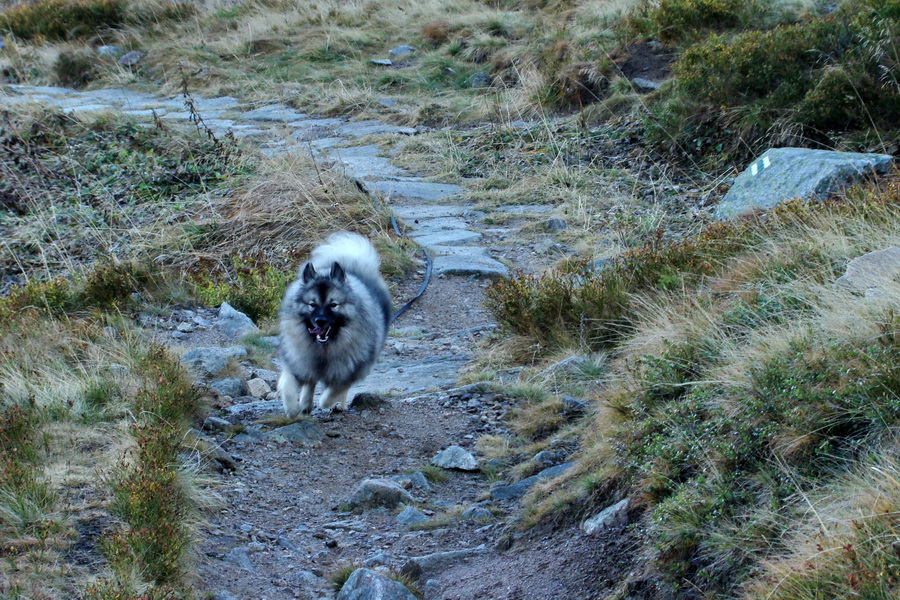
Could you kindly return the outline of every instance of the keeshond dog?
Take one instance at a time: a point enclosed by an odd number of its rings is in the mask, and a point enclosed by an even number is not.
[[[362,236],[352,233],[341,232],[330,235],[325,243],[316,247],[311,254],[310,260],[301,267],[299,278],[287,287],[280,311],[280,355],[282,370],[277,386],[287,417],[293,417],[312,410],[315,388],[320,381],[325,385],[318,404],[320,408],[327,409],[334,407],[345,411],[348,407],[347,395],[350,387],[368,374],[376,362],[386,339],[391,317],[391,299],[386,285],[379,272],[380,259],[373,245]]]

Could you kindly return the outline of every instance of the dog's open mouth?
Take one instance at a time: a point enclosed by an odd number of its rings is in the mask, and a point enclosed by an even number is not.
[[[308,332],[316,337],[316,341],[319,343],[325,343],[329,341],[330,337],[331,327],[318,327],[308,328]]]

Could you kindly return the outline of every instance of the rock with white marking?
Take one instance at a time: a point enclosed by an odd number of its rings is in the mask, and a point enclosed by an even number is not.
[[[477,471],[479,466],[478,462],[472,454],[460,446],[450,446],[432,458],[430,463],[441,468],[468,471]]]

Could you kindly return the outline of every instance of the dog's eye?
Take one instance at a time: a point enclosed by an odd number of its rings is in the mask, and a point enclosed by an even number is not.
[[[317,306],[318,305],[314,302],[309,302],[308,305],[311,308],[315,309]]]
[[[335,302],[332,302],[329,304],[329,308],[334,309],[338,307],[339,305],[339,304]]]

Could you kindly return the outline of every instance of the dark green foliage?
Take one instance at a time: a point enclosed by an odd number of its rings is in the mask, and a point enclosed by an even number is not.
[[[752,30],[734,34],[713,35],[687,48],[673,68],[674,84],[652,104],[645,122],[650,142],[705,156],[719,155],[723,158],[758,151],[774,137],[791,136],[799,142],[835,146],[854,132],[878,131],[884,141],[900,120],[900,87],[896,84],[897,50],[900,45],[900,24],[888,16],[897,10],[895,0],[874,0],[848,3],[832,15],[767,30]]]
[[[96,55],[88,50],[61,51],[54,64],[53,70],[59,84],[65,87],[79,88],[96,79],[99,74],[98,63]]]
[[[235,256],[232,260],[231,272],[218,272],[211,275],[196,273],[193,278],[196,293],[202,302],[210,306],[216,306],[226,301],[255,321],[275,317],[278,312],[285,289],[295,276],[294,272],[276,268],[270,265],[257,263],[251,260],[243,260]]]
[[[739,226],[721,224],[712,227],[695,239],[676,243],[667,243],[656,240],[625,253],[610,266],[598,271],[592,270],[589,262],[574,265],[563,271],[551,271],[537,277],[520,273],[491,287],[488,292],[488,304],[500,323],[515,333],[531,337],[551,347],[578,341],[594,349],[610,345],[631,327],[631,295],[640,292],[649,292],[678,288],[684,281],[712,274],[717,264],[743,247],[746,234]]]

